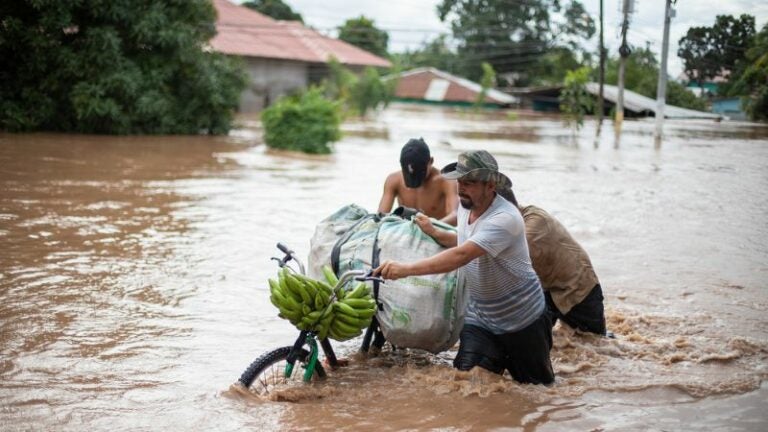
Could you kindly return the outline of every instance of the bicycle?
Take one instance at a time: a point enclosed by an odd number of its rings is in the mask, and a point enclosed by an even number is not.
[[[336,368],[339,363],[328,338],[323,339],[318,342],[318,335],[312,331],[302,330],[292,346],[284,346],[267,352],[260,356],[247,367],[238,380],[241,385],[260,396],[268,394],[276,387],[286,385],[292,382],[309,382],[313,379],[323,379],[328,375],[319,359],[319,348],[321,348],[330,366]],[[272,257],[271,259],[277,261],[280,268],[287,267],[292,271],[306,274],[304,265],[296,256],[294,252],[280,242],[276,247],[285,254],[282,258]],[[350,270],[341,275],[334,289],[344,286],[349,280],[384,282],[381,278],[372,276],[370,271],[358,270]],[[371,342],[374,337],[374,346],[382,346],[384,339],[383,335],[378,328],[378,323],[375,316],[365,334],[361,350],[367,352]],[[293,260],[297,265],[298,269],[293,268],[288,263]],[[297,362],[304,371],[298,374],[296,366]]]

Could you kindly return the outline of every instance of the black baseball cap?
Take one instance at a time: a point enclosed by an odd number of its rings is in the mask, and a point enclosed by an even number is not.
[[[427,174],[427,170],[431,159],[430,150],[422,138],[417,139],[410,139],[403,147],[401,153],[400,160],[403,176],[405,183],[408,188],[417,188],[421,186]]]

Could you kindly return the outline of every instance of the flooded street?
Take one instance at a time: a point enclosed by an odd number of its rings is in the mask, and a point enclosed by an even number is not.
[[[595,124],[588,121],[575,142],[560,120],[543,117],[506,118],[503,113],[476,115],[443,108],[394,105],[374,120],[344,124],[345,135],[332,156],[307,156],[267,150],[254,121],[246,121],[228,137],[120,137],[40,134],[0,135],[0,429],[5,430],[427,430],[767,430],[768,426],[768,185],[768,127],[746,123],[668,122],[662,148],[653,148],[653,120],[627,121],[619,144],[607,122],[598,146],[594,144]],[[539,205],[558,218],[590,254],[605,294],[608,325],[616,339],[575,334],[568,326],[555,326],[552,357],[557,379],[552,387],[518,385],[509,379],[476,371],[461,374],[450,367],[453,350],[435,356],[412,350],[365,359],[355,354],[360,339],[334,345],[338,354],[352,358],[350,366],[332,372],[326,381],[287,390],[264,401],[232,386],[249,363],[269,349],[292,344],[298,333],[268,301],[267,279],[275,274],[276,242],[284,242],[306,258],[316,223],[346,204],[354,203],[375,212],[387,173],[399,169],[399,149],[411,137],[423,137],[430,146],[438,168],[454,160],[459,152],[479,148],[490,151],[513,182],[519,203]]]

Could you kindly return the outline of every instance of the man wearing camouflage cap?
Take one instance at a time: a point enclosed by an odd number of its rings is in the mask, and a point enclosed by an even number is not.
[[[523,218],[517,208],[504,197],[511,195],[511,182],[507,176],[499,172],[496,160],[487,151],[479,150],[460,153],[458,162],[447,165],[441,172],[446,179],[457,179],[460,205],[457,211],[457,233],[437,229],[422,215],[415,220],[424,231],[448,249],[434,256],[411,263],[386,261],[373,271],[386,279],[396,279],[408,276],[449,272],[458,268],[462,271],[469,294],[466,317],[454,366],[462,371],[478,366],[500,374],[507,369],[514,379],[522,383],[548,384],[554,381],[549,352],[552,346],[551,322],[546,310],[544,295],[538,278],[532,266],[526,241]]]

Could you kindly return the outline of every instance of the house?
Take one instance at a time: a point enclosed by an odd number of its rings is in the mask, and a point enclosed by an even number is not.
[[[384,79],[397,79],[398,83],[395,92],[395,98],[399,101],[456,105],[470,105],[475,104],[482,90],[482,85],[431,67],[422,67],[386,77]],[[493,89],[488,89],[484,99],[484,105],[502,107],[518,103],[518,98]]]
[[[738,97],[734,97],[730,98],[712,99],[712,111],[725,117],[731,120],[748,120],[747,115],[742,108],[742,100]]]
[[[274,20],[251,9],[223,0],[212,0],[217,13],[217,34],[210,42],[210,48],[215,51],[242,58],[246,64],[250,79],[250,85],[241,96],[239,111],[244,112],[258,111],[285,95],[319,82],[328,75],[327,61],[332,57],[355,72],[359,72],[367,66],[380,67],[390,67],[389,61],[345,42],[325,36],[299,22]]]
[[[537,111],[559,112],[559,98],[563,85],[532,89],[522,89],[516,90],[516,94],[521,97],[523,106],[532,108]],[[624,89],[624,111],[626,117],[641,117],[654,116],[657,107],[656,100],[632,91]],[[664,108],[664,118],[689,119],[718,119],[723,117],[719,114],[693,110],[666,104]],[[614,107],[618,98],[618,86],[604,84],[603,94],[606,112]],[[586,86],[586,90],[597,98],[599,91],[599,83],[589,82]]]

